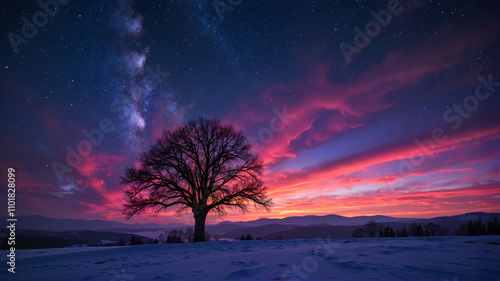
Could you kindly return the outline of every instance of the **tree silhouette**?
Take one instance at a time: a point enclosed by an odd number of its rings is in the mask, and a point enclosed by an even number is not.
[[[484,235],[486,231],[485,228],[484,224],[482,222],[480,217],[479,219],[474,222],[474,225],[475,235]]]
[[[364,229],[360,228],[358,228],[353,231],[352,236],[354,238],[360,238],[365,236],[365,232]]]
[[[404,228],[403,226],[403,229],[400,234],[400,237],[408,237],[408,233],[405,226]]]
[[[161,233],[158,237],[159,244],[160,243],[166,243],[166,240],[167,236],[163,233]]]
[[[467,226],[467,234],[468,236],[472,236],[476,235],[476,230],[474,226],[474,225],[470,219]]]
[[[494,220],[488,222],[487,227],[487,235],[496,235],[500,234],[500,225],[497,219],[498,218],[494,218]]]
[[[194,228],[191,227],[187,228],[186,233],[187,238],[188,242],[188,243],[192,243],[193,241],[193,229]]]
[[[463,236],[467,235],[467,226],[466,224],[462,224],[459,228],[454,231],[454,235],[459,235]]]
[[[379,236],[388,237],[395,237],[395,233],[392,227],[388,226],[386,226],[383,231],[383,234]]]
[[[415,223],[411,223],[409,226],[409,231],[408,231],[410,236],[421,237],[419,236],[424,236],[424,232],[422,226],[419,224]]]
[[[450,231],[446,227],[440,226],[439,227],[437,231],[436,230],[436,235],[439,236],[445,236],[449,235]]]
[[[195,225],[193,242],[205,241],[205,222],[207,214],[212,212],[222,216],[226,207],[233,207],[238,208],[244,212],[248,210],[247,203],[253,203],[257,207],[262,207],[268,210],[271,206],[271,200],[266,195],[266,189],[260,177],[263,170],[263,163],[255,153],[251,151],[251,146],[241,132],[236,132],[232,125],[222,125],[219,120],[200,118],[179,128],[165,132],[147,152],[143,153],[139,160],[138,167],[128,167],[122,180],[128,200],[124,205],[124,213],[128,220],[136,214],[151,210],[155,216],[161,211],[172,206],[179,206],[178,212],[190,210],[194,213]]]
[[[124,238],[121,238],[118,244],[118,246],[125,246],[126,245],[123,239]]]
[[[170,244],[171,243],[183,243],[182,238],[182,232],[179,230],[175,230],[175,229],[171,231],[170,230],[169,236],[171,240]]]
[[[424,236],[424,232],[422,227],[423,226],[419,225],[418,226],[417,236]]]
[[[437,233],[440,227],[436,223],[432,222],[428,222],[424,227],[425,227],[426,232],[428,232],[429,236],[435,236]]]
[[[365,224],[363,228],[368,237],[376,237],[377,234],[381,228],[379,224],[372,220]]]
[[[477,235],[500,235],[500,224],[497,218],[495,218],[487,223],[485,224],[481,222],[483,221],[479,218],[478,220],[474,221],[469,220],[468,224],[461,225],[455,232],[455,234],[460,235],[476,236]]]
[[[178,230],[178,240],[179,242],[177,243],[184,243],[184,239],[186,238],[186,234],[181,230]]]

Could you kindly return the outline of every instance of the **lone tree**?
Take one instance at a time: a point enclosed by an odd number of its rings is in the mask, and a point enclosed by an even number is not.
[[[372,220],[370,221],[364,225],[363,229],[369,238],[370,237],[376,237],[376,236],[380,229],[381,231],[381,225]]]
[[[354,238],[360,238],[365,236],[365,230],[361,228],[358,228],[353,231],[352,236]]]
[[[428,222],[424,227],[425,227],[425,229],[429,234],[429,236],[435,236],[437,233],[440,227],[436,223],[432,222]]]
[[[262,207],[268,211],[271,206],[271,200],[266,195],[266,188],[261,179],[263,168],[263,161],[251,150],[251,146],[241,132],[237,132],[231,125],[222,125],[220,120],[200,118],[170,131],[164,131],[162,136],[138,159],[138,165],[126,168],[125,174],[122,178],[122,184],[126,186],[124,192],[128,198],[124,206],[124,213],[128,220],[136,214],[152,210],[155,217],[161,211],[177,204],[179,213],[190,209],[193,213],[195,219],[194,242],[205,241],[205,222],[207,214],[211,212],[223,216],[226,207],[235,207],[244,212],[248,211],[248,203],[253,203],[257,207]]]

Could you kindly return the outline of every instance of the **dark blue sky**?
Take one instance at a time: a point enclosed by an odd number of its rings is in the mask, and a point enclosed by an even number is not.
[[[355,1],[70,1],[66,4],[48,0],[45,9],[35,1],[5,1],[0,4],[2,42],[0,46],[1,168],[14,167],[17,172],[19,213],[60,217],[121,219],[122,187],[118,182],[125,166],[133,164],[140,152],[148,147],[160,133],[200,116],[221,118],[245,133],[267,164],[265,179],[276,205],[271,213],[228,214],[228,220],[307,214],[369,215],[374,214],[425,217],[473,211],[499,211],[499,109],[500,75],[498,1]],[[179,220],[171,210],[161,218],[165,221]],[[36,32],[22,28],[37,23]],[[427,147],[417,145],[428,138]]]

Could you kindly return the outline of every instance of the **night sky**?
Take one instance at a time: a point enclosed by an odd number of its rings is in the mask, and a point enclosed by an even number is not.
[[[120,179],[126,166],[133,165],[138,156],[164,131],[201,116],[218,118],[244,132],[266,164],[264,179],[276,206],[269,212],[254,211],[244,214],[231,210],[223,219],[233,221],[301,215],[382,215],[425,218],[479,211],[500,212],[500,55],[500,2],[496,1],[199,1],[76,1],[41,0],[48,5],[44,8],[35,1],[2,1],[0,5],[1,22],[0,69],[0,162],[2,187],[6,187],[8,167],[16,169],[16,215],[41,215],[58,218],[105,219],[123,221],[122,206],[124,199]],[[178,216],[174,207],[153,220],[160,223],[186,222],[192,215]],[[7,206],[7,188],[0,194],[1,206]],[[149,215],[134,217],[133,222],[152,220]],[[215,222],[220,219],[212,216],[208,221]]]

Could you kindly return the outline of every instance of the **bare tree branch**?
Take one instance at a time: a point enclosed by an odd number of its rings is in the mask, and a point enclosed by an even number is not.
[[[150,211],[155,215],[167,208],[178,205],[180,211],[191,209],[196,219],[195,232],[195,240],[203,242],[205,217],[210,211],[222,216],[226,207],[235,207],[244,212],[248,210],[248,203],[252,203],[256,206],[269,210],[272,204],[271,200],[266,195],[266,188],[261,179],[264,167],[262,162],[254,152],[241,132],[236,132],[231,125],[222,125],[219,120],[200,118],[196,121],[192,121],[185,125],[171,131],[163,132],[162,136],[138,159],[138,167],[127,167],[121,183],[126,186],[124,192],[128,199],[124,206],[124,213],[128,219],[137,214]]]

